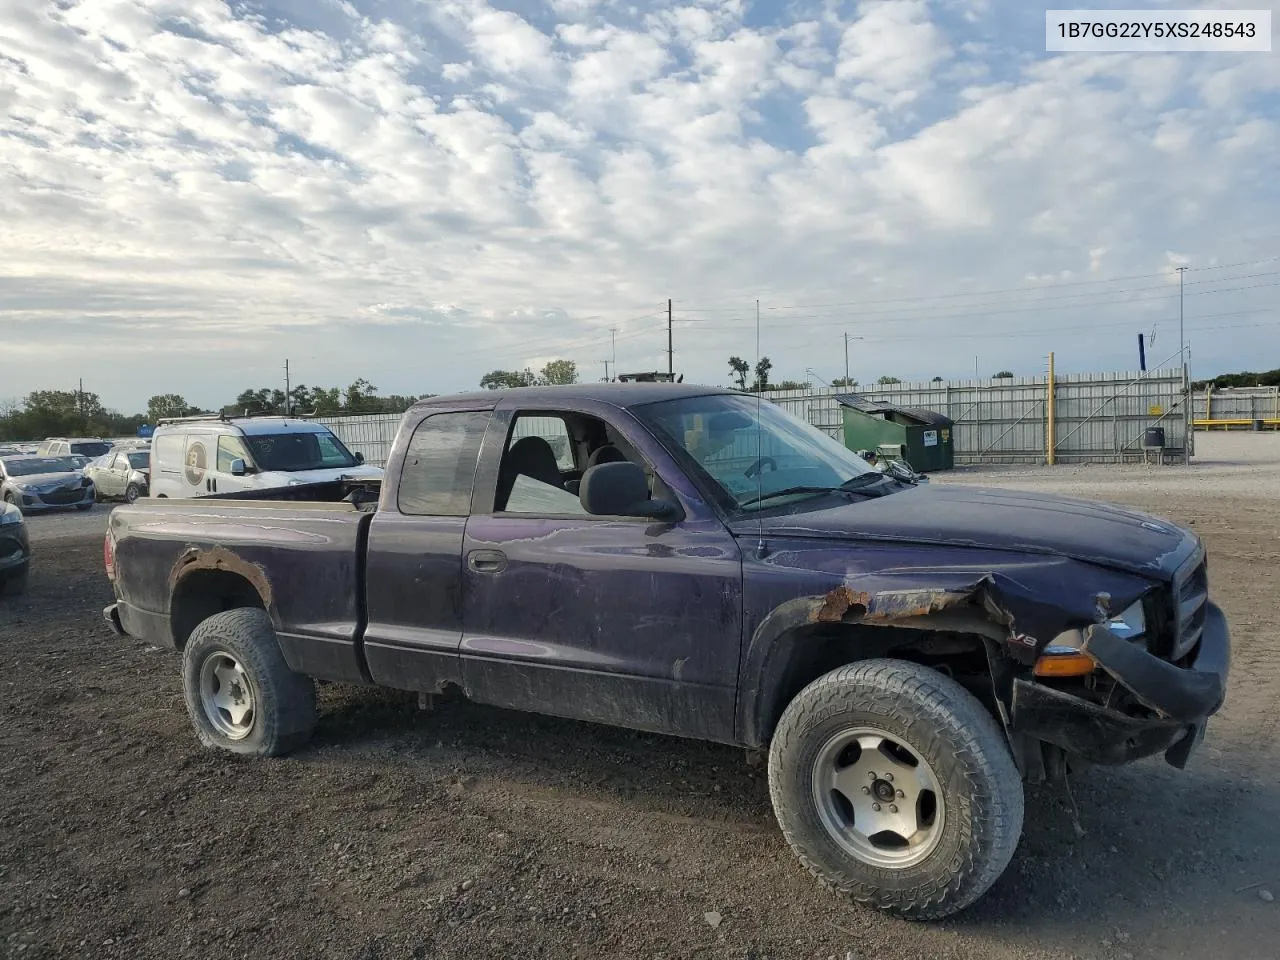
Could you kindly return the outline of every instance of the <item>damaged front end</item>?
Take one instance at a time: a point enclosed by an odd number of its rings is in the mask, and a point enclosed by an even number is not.
[[[1096,593],[1094,623],[1061,631],[1047,644],[1037,644],[1038,658],[1030,675],[1012,676],[1007,686],[1009,735],[1025,772],[1035,776],[1046,743],[1072,757],[1099,764],[1118,764],[1163,752],[1168,763],[1182,769],[1203,736],[1208,719],[1224,702],[1230,662],[1230,634],[1223,612],[1209,600],[1204,552],[1196,545],[1168,582],[1151,588],[1114,615],[1111,594]]]
[[[956,569],[880,571],[871,576],[853,577],[822,595],[802,598],[785,605],[788,619],[802,618],[810,624],[897,628],[939,636],[965,634],[984,638],[991,672],[990,705],[1003,723],[1023,775],[1030,780],[1053,779],[1074,762],[1117,764],[1163,752],[1171,765],[1181,768],[1203,735],[1207,720],[1224,702],[1231,644],[1225,616],[1208,598],[1203,552],[1197,545],[1181,551],[1177,570],[1156,579],[1061,558],[961,575]],[[916,586],[927,576],[933,585],[926,589]]]

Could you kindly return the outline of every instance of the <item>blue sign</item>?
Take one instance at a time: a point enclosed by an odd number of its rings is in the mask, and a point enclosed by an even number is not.
[[[137,432],[137,436],[140,438],[151,438],[154,431],[154,427],[147,424],[143,424],[138,427]]]

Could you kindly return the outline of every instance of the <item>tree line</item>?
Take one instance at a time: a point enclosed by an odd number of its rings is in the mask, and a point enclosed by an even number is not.
[[[222,413],[228,416],[284,414],[327,416],[402,413],[418,400],[430,396],[379,395],[378,388],[361,377],[345,388],[299,385],[291,388],[287,397],[283,389],[266,387],[244,389],[233,401],[218,409],[208,410],[189,403],[182,395],[171,393],[155,395],[148,399],[146,412],[128,414],[105,408],[97,394],[89,391],[40,390],[32,392],[20,401],[0,401],[0,441],[33,441],[52,436],[86,436],[105,437],[134,435],[143,424],[154,425],[159,419]]]

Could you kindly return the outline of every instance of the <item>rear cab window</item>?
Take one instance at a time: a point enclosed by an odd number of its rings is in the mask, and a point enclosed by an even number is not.
[[[397,508],[401,514],[416,516],[467,516],[469,512],[481,445],[492,415],[491,411],[441,412],[430,416],[418,425],[409,441],[397,491]]]

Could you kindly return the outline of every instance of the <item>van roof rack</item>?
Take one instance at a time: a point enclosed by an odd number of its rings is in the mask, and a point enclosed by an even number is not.
[[[156,422],[156,426],[176,423],[206,421],[226,421],[228,417],[220,412],[215,414],[206,414],[182,417],[172,417],[158,418]]]

